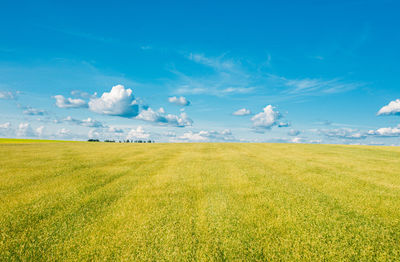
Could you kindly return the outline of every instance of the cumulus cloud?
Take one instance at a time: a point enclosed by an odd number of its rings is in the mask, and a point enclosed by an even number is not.
[[[365,134],[360,132],[360,131],[348,128],[341,128],[337,129],[326,129],[320,130],[320,133],[324,134],[325,136],[333,138],[348,139],[364,139],[368,136]]]
[[[92,98],[89,103],[89,109],[94,112],[101,114],[117,116],[126,117],[134,117],[138,115],[139,107],[134,97],[132,89],[125,89],[123,85],[117,85],[113,86],[110,92],[104,92],[100,98]]]
[[[143,128],[142,126],[139,126],[135,129],[131,129],[126,137],[126,139],[146,139],[150,138],[150,133],[146,132]]]
[[[81,126],[99,128],[105,128],[106,126],[102,123],[99,121],[93,119],[89,117],[89,118],[81,120],[72,118],[73,117],[69,116],[62,121],[67,122],[79,125]]]
[[[251,111],[249,109],[243,108],[241,109],[240,109],[232,113],[233,115],[237,116],[241,116],[250,115],[251,113]]]
[[[261,112],[252,117],[251,120],[253,123],[253,127],[257,129],[269,129],[274,126],[279,124],[277,122],[281,117],[280,113],[274,109],[276,108],[271,105],[267,105],[263,110],[263,112]]]
[[[100,133],[99,131],[95,129],[90,129],[92,130],[89,130],[88,134],[88,138],[91,139],[99,139],[100,137]]]
[[[28,115],[37,115],[41,116],[46,114],[48,113],[44,110],[34,108],[30,107],[26,107],[26,108],[23,112],[23,114]]]
[[[44,135],[44,126],[41,126],[35,129],[35,134],[40,137]]]
[[[11,127],[11,123],[9,122],[5,122],[7,123],[0,124],[0,135],[5,136],[13,135],[11,134],[14,133]]]
[[[87,104],[85,100],[79,99],[65,98],[65,97],[61,95],[57,95],[53,97],[56,101],[56,106],[60,108],[80,108],[87,107]]]
[[[190,131],[183,134],[182,136],[178,137],[178,141],[197,142],[201,142],[222,141],[234,141],[236,140],[234,136],[232,134],[231,130],[227,129],[220,131],[210,130],[212,131],[207,131],[203,130],[198,132],[194,132]]]
[[[172,96],[174,97],[170,97],[169,96],[168,101],[171,103],[182,106],[186,106],[190,105],[190,101],[188,101],[185,97],[181,96],[180,97]]]
[[[165,114],[165,112],[163,108],[161,108],[157,111],[152,110],[151,108],[147,108],[147,110],[142,110],[138,116],[135,118],[137,119],[149,122],[157,123],[163,125],[169,125],[178,127],[182,127],[191,126],[193,122],[184,111],[179,116],[171,114]]]
[[[29,123],[20,123],[17,130],[17,136],[22,137],[30,137],[34,136],[34,133]]]
[[[396,137],[400,136],[400,126],[396,126],[398,127],[388,127],[380,128],[376,130],[370,130],[368,133],[369,135],[383,137]]]
[[[5,136],[9,136],[14,134],[16,133],[12,130],[11,125],[11,123],[9,122],[5,122],[7,123],[0,124],[0,135]]]
[[[387,105],[383,107],[379,110],[377,114],[378,116],[383,115],[400,115],[400,99],[396,99],[398,100],[392,101]]]
[[[183,135],[178,138],[182,140],[193,141],[199,142],[202,141],[207,141],[208,139],[207,137],[203,136],[200,133],[203,131],[201,131],[198,133],[195,133],[191,131],[184,133]]]

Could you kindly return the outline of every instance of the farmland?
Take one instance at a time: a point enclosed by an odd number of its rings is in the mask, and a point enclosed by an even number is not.
[[[0,261],[110,260],[145,261],[163,260],[168,261],[278,260],[339,261],[347,260],[366,261],[392,261],[400,259],[400,147],[283,144],[198,143],[178,144],[126,144],[75,142],[46,143],[31,141],[0,140]]]

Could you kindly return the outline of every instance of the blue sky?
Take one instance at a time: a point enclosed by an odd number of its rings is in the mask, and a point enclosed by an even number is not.
[[[374,1],[217,1],[94,1],[27,1],[23,3],[3,0],[0,15],[0,136],[53,139],[84,140],[89,138],[112,139],[150,139],[160,142],[208,142],[212,141],[334,143],[347,144],[400,145],[400,66],[399,2],[386,0]]]

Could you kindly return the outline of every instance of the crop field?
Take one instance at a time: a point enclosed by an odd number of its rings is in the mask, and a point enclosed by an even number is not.
[[[0,261],[240,261],[400,261],[400,147],[343,146],[335,145],[198,143],[189,144],[125,144],[76,142],[46,143],[41,142],[0,140]]]

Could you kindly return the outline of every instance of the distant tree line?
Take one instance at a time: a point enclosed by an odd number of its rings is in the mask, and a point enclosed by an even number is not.
[[[111,140],[107,139],[103,141],[107,143],[155,143],[155,141],[153,140],[128,140],[130,139],[125,140],[121,140],[115,141],[117,140]],[[89,139],[86,141],[91,142],[102,142],[98,139]]]

